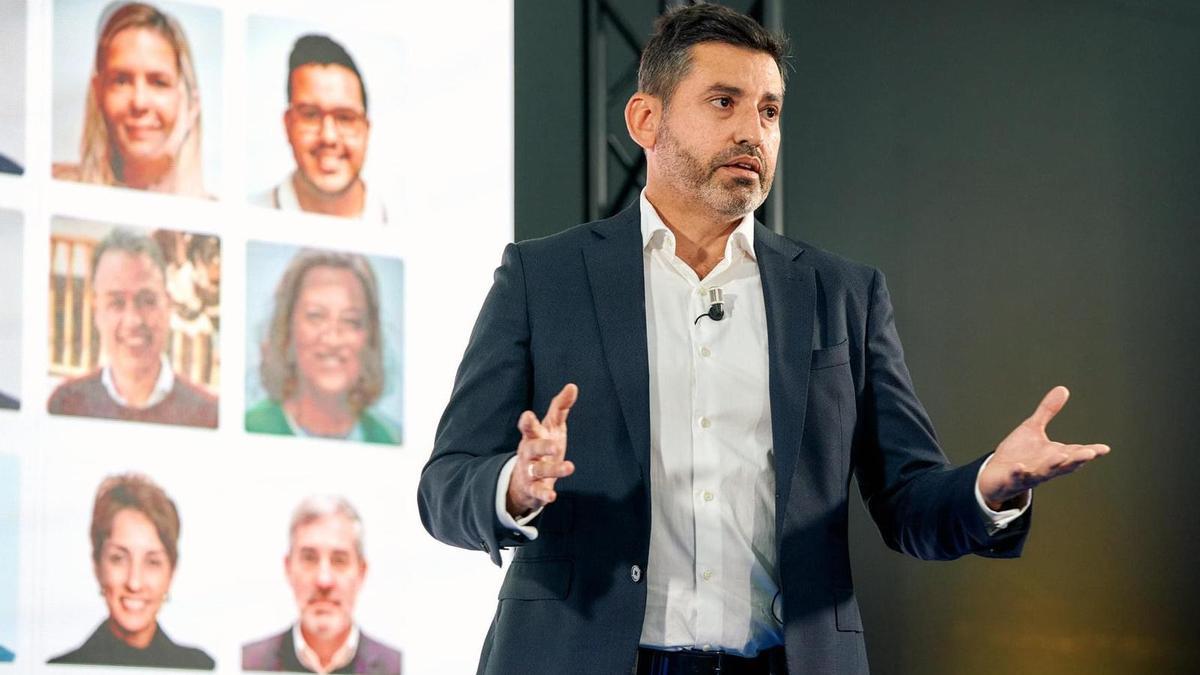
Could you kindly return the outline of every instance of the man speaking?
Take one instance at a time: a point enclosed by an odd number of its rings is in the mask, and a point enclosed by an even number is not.
[[[851,471],[888,546],[922,559],[951,559],[970,553],[996,557],[1018,556],[1029,526],[1030,488],[1109,451],[1105,445],[1066,445],[1048,440],[1044,427],[1066,402],[1067,389],[1057,386],[994,451],[962,467],[951,467],[940,449],[904,363],[886,285],[880,272],[775,234],[752,219],[771,187],[781,136],[784,43],[748,17],[717,5],[699,5],[670,11],[659,20],[642,56],[638,87],[624,110],[629,133],[647,154],[647,184],[638,202],[613,218],[586,224],[551,237],[508,246],[470,340],[420,484],[419,505],[425,528],[445,543],[489,552],[497,564],[501,547],[517,547],[480,660],[481,673],[865,673],[869,669],[849,567],[847,517]]]

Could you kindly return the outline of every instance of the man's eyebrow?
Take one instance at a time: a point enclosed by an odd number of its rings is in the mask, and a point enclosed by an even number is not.
[[[738,86],[721,83],[715,83],[708,88],[705,93],[706,95],[719,94],[734,97],[740,97],[745,95],[746,91]],[[762,97],[767,101],[773,103],[778,103],[782,102],[783,98],[781,94],[774,92],[768,92]]]
[[[743,89],[737,86],[720,83],[715,83],[708,88],[705,93],[708,94],[722,94],[732,96],[741,96],[745,93]]]

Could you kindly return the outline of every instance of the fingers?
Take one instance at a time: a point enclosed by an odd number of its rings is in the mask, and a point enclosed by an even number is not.
[[[1069,398],[1069,390],[1064,386],[1059,385],[1053,388],[1046,394],[1032,415],[1028,418],[1029,422],[1039,429],[1044,430],[1049,423],[1061,410]]]
[[[1078,445],[1064,446],[1063,451],[1054,458],[1049,467],[1050,477],[1070,473],[1077,469],[1084,464],[1106,454],[1110,451],[1109,446],[1102,444],[1094,444],[1090,445]]]
[[[523,412],[516,423],[522,437],[517,449],[517,461],[509,486],[508,501],[522,512],[528,512],[555,501],[557,497],[554,486],[556,480],[574,474],[575,467],[573,463],[563,459],[566,449],[566,419],[578,396],[578,387],[570,382],[551,400],[546,414],[540,421],[532,411]]]
[[[521,433],[523,441],[541,438],[544,434],[544,429],[540,422],[532,411],[527,410],[520,416],[517,426]]]
[[[568,383],[551,401],[543,421],[545,425],[558,427],[566,423],[568,413],[578,397],[578,387],[573,383]]]
[[[538,481],[545,479],[556,479],[568,476],[573,473],[575,468],[573,463],[568,460],[562,460],[544,459],[531,462],[526,465],[526,471],[529,478]]]

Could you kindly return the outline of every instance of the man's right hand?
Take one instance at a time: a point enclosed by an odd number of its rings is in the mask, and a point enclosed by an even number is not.
[[[545,415],[540,421],[532,411],[526,410],[517,421],[522,436],[517,451],[516,463],[509,482],[506,503],[507,512],[516,519],[555,501],[557,495],[554,489],[555,480],[573,474],[574,464],[565,459],[567,440],[567,416],[578,395],[578,387],[574,384],[567,384],[552,400]]]

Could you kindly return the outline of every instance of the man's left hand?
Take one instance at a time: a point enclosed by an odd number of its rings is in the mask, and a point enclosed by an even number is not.
[[[980,491],[989,508],[998,511],[1010,500],[1023,494],[1034,486],[1074,471],[1084,464],[1111,451],[1108,445],[1100,444],[1066,444],[1050,440],[1046,433],[1046,426],[1063,407],[1069,396],[1068,388],[1058,385],[1047,393],[1033,414],[1012,431],[998,446],[987,466],[977,479]]]

